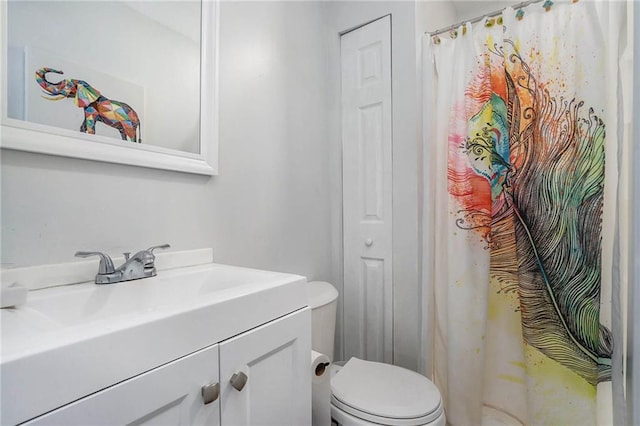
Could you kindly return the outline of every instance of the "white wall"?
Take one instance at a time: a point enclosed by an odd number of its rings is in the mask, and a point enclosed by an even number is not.
[[[498,11],[521,2],[517,0],[452,0],[454,5],[457,16],[457,21],[466,21],[490,13]]]
[[[12,151],[2,150],[1,260],[4,266],[72,261],[75,250],[131,251],[167,241],[177,250],[213,246],[215,261],[304,274],[313,279],[333,280],[330,255],[332,239],[329,227],[329,175],[327,141],[326,52],[320,4],[278,2],[240,3],[224,2],[220,8],[220,175],[212,178],[179,173]]]
[[[208,195],[210,184],[206,178],[177,173],[43,155],[2,150],[2,195],[1,215],[2,227],[2,267],[71,261],[76,250],[99,250],[117,254],[122,251],[133,251],[163,242],[171,243],[177,250],[211,246],[213,231],[209,219],[214,203]]]
[[[329,188],[326,63],[327,57],[321,4],[314,2],[225,2],[221,4],[220,93],[220,175],[214,179],[211,194],[215,201],[211,213],[213,243],[220,261],[306,274],[309,279],[332,280]]]

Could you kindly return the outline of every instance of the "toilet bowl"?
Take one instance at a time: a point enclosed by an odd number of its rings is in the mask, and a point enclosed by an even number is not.
[[[331,365],[331,389],[330,408],[332,420],[341,426],[364,425],[411,426],[444,426],[446,422],[440,394],[436,386],[424,376],[404,368],[388,364],[363,360],[353,357],[342,365]],[[324,282],[310,282],[308,286],[309,304],[312,310],[312,350],[328,355],[333,361],[335,323],[338,292],[331,284]]]

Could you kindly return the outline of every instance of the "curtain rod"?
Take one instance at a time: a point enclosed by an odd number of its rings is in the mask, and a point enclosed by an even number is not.
[[[506,7],[499,10],[468,20],[462,21],[452,25],[436,30],[432,32],[426,32],[426,34],[433,36],[447,32],[457,28],[462,25],[468,22],[473,23],[478,22],[487,17],[491,17],[499,15],[506,9]],[[527,0],[509,7],[515,9],[519,9],[527,6],[533,4],[538,3],[544,0]]]

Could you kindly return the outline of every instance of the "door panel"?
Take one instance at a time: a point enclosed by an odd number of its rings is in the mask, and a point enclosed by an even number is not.
[[[375,361],[392,362],[392,306],[392,153],[391,56],[391,17],[387,16],[346,34],[341,37],[342,84],[343,194],[344,270],[344,342],[345,360],[352,356]]]

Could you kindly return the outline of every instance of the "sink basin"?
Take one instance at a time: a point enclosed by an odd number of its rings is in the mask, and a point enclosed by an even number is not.
[[[209,263],[202,265],[162,271],[155,277],[106,285],[96,285],[91,282],[29,291],[27,303],[17,308],[0,310],[1,337],[0,372],[2,424],[12,424],[32,418],[65,403],[100,390],[114,382],[114,373],[122,380],[174,360],[187,353],[191,353],[303,307],[307,304],[305,287],[306,279],[302,276]]]
[[[97,285],[90,283],[53,288],[31,292],[27,308],[36,312],[61,326],[81,325],[103,320],[111,321],[130,320],[145,314],[150,314],[182,310],[186,304],[192,306],[209,304],[274,285],[288,278],[285,274],[214,264],[204,266],[168,271],[156,277],[105,285]]]

